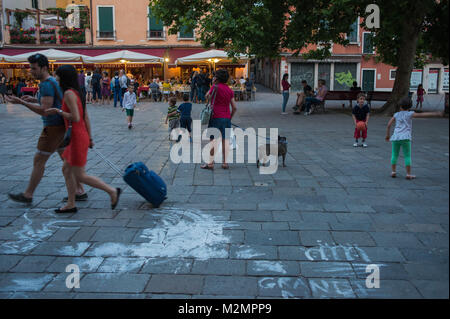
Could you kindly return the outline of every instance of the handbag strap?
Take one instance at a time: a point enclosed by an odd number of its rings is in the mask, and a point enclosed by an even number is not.
[[[218,85],[216,84],[215,83],[214,88],[212,94],[210,107],[211,107],[212,112],[211,112],[213,116],[214,112],[214,105],[218,89]]]

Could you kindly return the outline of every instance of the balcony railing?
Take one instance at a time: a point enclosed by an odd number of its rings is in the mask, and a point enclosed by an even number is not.
[[[98,31],[97,29],[97,39],[100,40],[115,40],[116,38],[116,31]]]
[[[164,30],[147,30],[147,39],[165,40],[165,34]]]

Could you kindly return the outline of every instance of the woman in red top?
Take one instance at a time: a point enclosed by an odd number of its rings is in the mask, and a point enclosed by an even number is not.
[[[90,122],[86,110],[85,100],[80,98],[81,94],[77,79],[77,73],[74,67],[70,65],[65,65],[58,68],[56,72],[56,77],[64,93],[63,100],[63,104],[61,110],[54,108],[46,109],[47,115],[59,114],[64,118],[66,129],[72,124],[72,129],[70,143],[65,149],[62,155],[64,161],[63,168],[63,174],[65,178],[68,195],[67,205],[60,209],[55,210],[56,213],[74,213],[78,211],[75,205],[76,184],[75,180],[92,187],[100,189],[108,193],[111,198],[111,206],[113,210],[116,207],[121,193],[121,189],[111,187],[98,178],[86,174],[85,167],[87,160],[88,147],[93,148],[93,142],[91,136]]]
[[[282,92],[283,98],[282,113],[280,114],[285,115],[286,115],[286,108],[289,98],[289,91],[291,86],[288,80],[289,75],[288,74],[284,74],[282,81],[282,87],[283,91]]]
[[[233,91],[228,87],[227,83],[229,78],[229,73],[225,70],[221,69],[216,72],[212,87],[206,96],[207,99],[211,97],[214,101],[211,102],[212,114],[209,126],[211,128],[215,128],[220,131],[222,143],[222,155],[223,159],[222,166],[223,169],[228,169],[229,167],[226,161],[228,153],[229,143],[229,135],[231,131],[231,120],[237,110]],[[213,142],[213,147],[210,153],[211,156],[209,164],[205,164],[200,167],[203,169],[214,169],[214,151],[217,147],[218,142],[215,140],[213,135],[211,135],[211,139]],[[214,97],[212,97],[215,90]],[[230,104],[231,106],[231,112],[230,109]]]

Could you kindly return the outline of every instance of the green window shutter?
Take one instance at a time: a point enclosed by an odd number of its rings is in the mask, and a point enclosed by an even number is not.
[[[358,33],[359,23],[357,19],[352,25],[351,27],[351,31],[347,36],[347,38],[351,44],[352,43],[358,42]]]
[[[113,8],[111,7],[100,7],[98,8],[99,20],[99,31],[102,32],[112,32],[114,31],[113,12]]]
[[[150,8],[149,11],[149,22],[150,30],[153,31],[163,31],[163,26],[164,28],[162,21],[158,20],[152,13]]]
[[[193,38],[194,36],[193,30],[188,28],[189,27],[181,27],[180,30],[180,38]]]
[[[368,33],[364,33],[364,35],[363,42],[364,40],[363,47],[363,53],[368,54],[373,54],[374,49],[373,47],[372,38],[372,34]]]

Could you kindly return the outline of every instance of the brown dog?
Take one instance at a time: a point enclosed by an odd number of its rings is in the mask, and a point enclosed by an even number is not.
[[[287,152],[287,141],[286,137],[284,137],[278,136],[278,150],[276,146],[277,145],[269,144],[263,145],[259,147],[258,152],[258,158],[257,165],[258,169],[260,166],[260,162],[264,164],[262,164],[264,167],[267,161],[267,157],[271,155],[275,155],[278,157],[282,156],[283,160],[283,167],[286,167],[285,162],[285,160]]]

